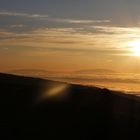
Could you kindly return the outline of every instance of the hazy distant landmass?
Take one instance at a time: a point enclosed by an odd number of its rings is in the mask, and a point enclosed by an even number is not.
[[[43,74],[52,74],[61,73],[65,73],[63,72],[51,71],[40,69],[15,69],[17,70],[12,70],[8,72],[11,73],[16,73],[31,74],[36,74],[34,73]],[[75,71],[74,72],[72,71],[67,73],[73,74],[71,73],[82,74],[90,74],[94,73],[92,74],[97,73],[102,73],[107,74],[112,73],[116,73],[118,72],[108,69],[89,69],[85,70],[81,70]]]
[[[131,94],[140,95],[140,85],[139,87],[140,81],[140,74],[130,73],[125,73],[116,71],[109,69],[99,69],[81,70],[72,72],[51,71],[40,69],[17,69],[19,70],[14,70],[7,72],[9,73],[16,74],[20,75],[33,77],[37,77],[41,78],[54,80],[67,82],[71,83],[75,83],[83,85],[89,85],[94,86],[103,87],[115,90],[126,92]]]
[[[54,72],[42,69],[16,69],[14,70],[8,71],[8,73],[16,74],[21,75],[29,76],[36,77],[48,77],[52,75],[54,75],[58,72]]]
[[[1,134],[7,139],[47,139],[75,139],[79,140],[84,139],[88,140],[91,139],[109,139],[114,140],[127,139],[135,139],[135,137],[139,137],[140,123],[140,99],[137,97],[101,88],[85,86],[78,85],[61,82],[46,80],[38,78],[35,78],[5,74],[0,74],[0,106],[1,110],[0,121]]]
[[[97,73],[102,73],[107,74],[112,73],[116,73],[118,72],[108,69],[90,69],[88,70],[82,70],[76,71],[76,73],[83,74],[91,74],[94,73],[92,74]]]
[[[51,72],[46,70],[40,69],[17,69],[9,71],[9,73],[24,73],[22,74],[26,73],[24,74],[29,74],[32,73],[30,74],[41,73],[49,73]]]
[[[40,69],[17,69],[9,71],[10,72],[51,72],[46,70]]]

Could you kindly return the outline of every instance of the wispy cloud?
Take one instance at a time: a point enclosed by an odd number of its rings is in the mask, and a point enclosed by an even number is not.
[[[128,40],[130,40],[130,34],[132,35],[131,36],[140,37],[140,34],[137,34],[140,30],[138,27],[135,35],[135,33],[132,28],[111,27],[99,26],[95,26],[96,30],[102,30],[102,32],[97,33],[97,31],[95,32],[89,32],[82,28],[43,28],[35,29],[34,31],[30,31],[26,33],[15,33],[11,32],[3,31],[0,32],[0,38],[1,42],[0,45],[6,46],[10,45],[17,46],[22,46],[23,44],[28,47],[29,46],[34,46],[35,48],[42,49],[40,50],[45,49],[45,51],[58,52],[62,52],[73,53],[71,52],[78,53],[84,53],[89,54],[94,53],[99,54],[97,53],[116,55],[126,55],[128,52],[129,54],[126,44]],[[108,33],[113,32],[113,35]],[[120,35],[117,33],[121,31]]]
[[[81,19],[82,20],[74,19],[69,19],[57,18],[53,18],[50,20],[52,20],[56,22],[62,22],[66,23],[79,24],[86,24],[99,23],[108,23],[112,21],[108,20],[95,20]]]
[[[123,34],[140,34],[140,28],[138,27],[124,27],[110,26],[91,26],[91,28],[96,29],[98,31],[100,31],[106,33]]]
[[[22,17],[35,18],[46,18],[49,16],[47,15],[33,14],[19,12],[5,11],[0,11],[0,16],[18,16]]]
[[[10,26],[12,28],[22,28],[26,26],[22,24],[15,24]]]
[[[11,35],[11,37],[15,37],[15,40],[17,36],[26,37],[36,38],[48,41],[48,39],[64,40],[67,39],[76,40],[80,39],[81,42],[89,42],[88,44],[92,43],[93,45],[94,43],[94,42],[100,39],[101,40],[108,39],[107,42],[108,42],[114,39],[127,39],[131,37],[137,38],[135,37],[140,37],[140,28],[138,27],[124,27],[106,26],[88,26],[84,28],[78,28],[74,27],[68,28],[48,28],[44,27],[36,29],[35,29],[32,31],[30,31],[22,33],[11,32],[3,29],[4,30],[0,30],[0,35],[5,37]],[[25,25],[19,24],[16,25],[11,25],[11,27],[22,27]]]
[[[1,30],[0,33],[0,37],[4,37],[7,38],[11,36],[11,37],[14,36],[15,38],[16,33],[3,30]]]
[[[97,23],[95,24],[104,23],[110,23],[111,21],[107,19],[103,20],[96,20],[92,19],[94,20],[84,19],[77,19],[61,18],[51,17],[50,15],[48,16],[49,15],[38,14],[34,14],[19,12],[9,11],[3,10],[5,11],[0,11],[0,16],[16,16],[20,17],[33,18],[41,20],[45,20],[58,23],[58,22],[60,23],[75,24],[90,24]]]

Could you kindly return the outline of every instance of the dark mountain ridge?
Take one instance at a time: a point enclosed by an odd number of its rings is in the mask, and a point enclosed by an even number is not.
[[[7,74],[0,74],[0,104],[1,112],[0,121],[1,135],[5,137],[5,139],[58,139],[91,139],[99,139],[103,138],[116,140],[123,139],[133,139],[138,136],[140,128],[140,103],[138,97],[129,96],[122,93],[111,91],[107,89],[102,89],[100,88],[83,86],[65,83],[55,81],[45,80],[38,78],[32,78]]]

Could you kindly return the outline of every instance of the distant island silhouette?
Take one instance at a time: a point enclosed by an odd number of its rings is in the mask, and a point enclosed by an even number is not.
[[[110,69],[103,69],[99,68],[101,69],[87,69],[83,70],[75,71],[75,73],[83,74],[87,74],[98,73],[102,73],[107,74],[112,73],[116,73],[118,72]]]
[[[137,97],[113,91],[103,88],[92,87],[66,83],[41,79],[22,76],[18,76],[9,74],[0,73],[0,106],[1,110],[0,121],[1,135],[6,139],[34,139],[50,139],[48,140],[57,139],[63,139],[67,140],[78,139],[80,140],[83,139],[87,140],[92,139],[105,139],[120,140],[135,139],[135,137],[139,137],[140,123],[140,101],[139,97]]]

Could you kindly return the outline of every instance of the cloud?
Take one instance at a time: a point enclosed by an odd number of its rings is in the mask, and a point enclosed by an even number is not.
[[[96,48],[87,48],[89,49],[83,48],[74,48],[60,47],[49,47],[47,48],[46,49],[46,50],[56,52],[63,52],[72,53],[76,54],[74,53],[79,54],[77,53],[82,54],[80,53],[84,54],[82,53],[87,54],[95,54],[93,53],[100,54],[107,54],[107,55],[109,54],[114,55],[118,55],[122,54],[123,55],[127,55],[128,53],[126,50],[122,49],[105,48],[104,49]],[[45,48],[44,49],[45,51]]]
[[[110,54],[111,55],[127,55],[131,53],[128,49],[127,42],[133,39],[140,37],[140,28],[123,27],[103,26],[92,26],[90,31],[86,30],[86,28],[45,28],[34,29],[33,31],[29,31],[25,33],[19,33],[4,31],[0,31],[0,38],[1,42],[0,45],[6,46],[10,45],[21,46],[24,44],[28,49],[28,46],[33,46],[39,49],[42,49],[39,51],[43,51],[43,49],[47,51],[56,52],[79,53],[93,54],[93,53],[97,54],[102,53],[102,55]]]
[[[8,38],[13,36],[14,38],[16,35],[16,33],[3,30],[0,30],[0,39],[1,37],[5,38],[3,37]]]
[[[21,28],[26,26],[22,24],[15,24],[10,26],[12,28]]]
[[[46,18],[49,16],[47,15],[33,14],[25,13],[18,12],[6,11],[0,11],[0,16],[17,16],[22,17],[35,18]]]
[[[129,53],[126,50],[122,49],[105,48],[104,49],[98,48],[87,48],[77,47],[77,48],[66,46],[43,46],[38,44],[38,46],[33,46],[33,44],[31,44],[32,46],[23,45],[21,44],[10,45],[6,44],[8,45],[0,45],[0,48],[6,51],[10,51],[13,50],[17,52],[21,55],[36,56],[48,56],[50,54],[57,54],[61,55],[60,54],[69,56],[70,54],[70,56],[75,55],[73,56],[78,55],[85,55],[94,56],[92,55],[96,56],[93,54],[100,55],[126,55]]]
[[[75,24],[90,24],[97,23],[95,24],[104,23],[110,23],[111,21],[107,19],[103,20],[97,20],[81,19],[73,19],[61,18],[57,18],[46,15],[38,14],[34,14],[19,12],[8,11],[4,10],[6,11],[0,11],[0,16],[15,16],[22,17],[33,18],[41,20],[45,20],[58,23],[58,22],[60,23]]]
[[[122,34],[139,34],[140,36],[140,28],[138,27],[124,27],[110,26],[91,26],[91,28],[96,29],[98,31],[106,33]]]
[[[87,24],[100,23],[108,23],[112,21],[109,20],[88,20],[84,19],[86,20],[80,19],[81,20],[75,19],[69,19],[57,18],[53,18],[50,20],[57,22],[71,23],[74,24]]]

